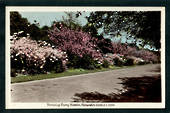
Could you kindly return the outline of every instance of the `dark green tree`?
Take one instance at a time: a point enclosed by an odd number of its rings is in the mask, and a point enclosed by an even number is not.
[[[47,26],[43,26],[41,29],[39,25],[39,24],[35,19],[33,24],[30,24],[30,22],[28,22],[27,18],[23,18],[19,12],[10,12],[10,35],[13,35],[16,31],[16,33],[20,31],[25,31],[20,35],[25,36],[27,36],[28,33],[32,39],[35,40],[44,40],[50,42],[48,36],[48,30],[51,29]]]
[[[146,44],[152,45],[158,49],[160,48],[160,11],[117,11],[97,11],[95,12],[91,12],[90,16],[88,17],[87,18],[88,22],[86,26],[84,27],[85,29],[85,31],[92,32],[92,35],[97,36],[98,34],[97,30],[100,28],[103,28],[103,34],[114,36],[118,36],[121,35],[121,32],[127,32],[128,34],[128,38],[143,39],[143,46]]]
[[[30,24],[27,19],[22,17],[18,12],[10,12],[10,35],[13,35],[15,32],[24,31],[24,34],[22,35],[27,35],[25,34],[29,31],[29,27],[28,27]]]

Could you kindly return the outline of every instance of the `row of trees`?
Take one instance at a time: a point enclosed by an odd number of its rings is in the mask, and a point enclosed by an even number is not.
[[[105,35],[110,35],[110,38],[121,35],[121,32],[125,32],[128,34],[127,39],[134,38],[135,40],[134,45],[136,45],[137,39],[141,39],[141,46],[144,47],[145,45],[149,45],[156,48],[156,49],[160,49],[161,46],[160,41],[160,11],[108,11],[95,11],[97,12],[92,12],[91,11],[90,16],[86,17],[88,21],[86,25],[84,26],[79,25],[76,18],[77,18],[82,15],[83,12],[77,12],[73,13],[73,12],[70,13],[66,12],[68,19],[62,19],[64,20],[59,22],[66,27],[73,29],[81,29],[85,32],[89,32],[93,37],[100,38],[104,36]],[[47,30],[48,30],[52,27],[44,26],[40,29],[36,21],[32,24],[30,24],[26,18],[21,17],[21,15],[17,12],[11,12],[10,17],[10,21],[11,35],[16,32],[23,31],[26,33],[29,33],[33,39],[38,40],[49,40]],[[103,30],[102,32],[99,36],[98,30],[102,28]]]
[[[156,54],[148,50],[144,49],[140,50],[136,46],[130,46],[126,43],[117,43],[113,42],[109,39],[104,38],[105,34],[112,36],[120,35],[122,31],[126,32],[132,36],[137,40],[140,35],[140,31],[141,32],[147,31],[145,27],[139,26],[140,22],[146,22],[147,18],[145,13],[149,14],[146,12],[91,12],[90,16],[86,17],[88,21],[86,25],[82,27],[75,19],[82,15],[82,12],[70,13],[65,13],[68,15],[68,19],[63,19],[63,21],[55,22],[49,27],[45,26],[40,28],[38,23],[35,20],[33,24],[30,24],[26,18],[22,18],[18,12],[11,12],[10,18],[11,38],[11,63],[12,69],[21,73],[33,74],[40,73],[46,73],[50,71],[55,70],[55,72],[61,72],[68,68],[77,68],[92,69],[104,67],[109,67],[109,65],[116,65],[120,66],[124,65],[143,64],[151,62],[158,62],[160,58]],[[148,42],[155,47],[159,48],[158,44],[153,40],[160,40],[160,37],[155,39],[149,38],[142,38],[145,39],[142,43]],[[139,14],[142,16],[143,20],[139,19],[132,20],[129,18],[139,18]],[[100,34],[99,35],[98,30],[102,28],[104,33]],[[149,29],[153,28],[152,27],[147,28]],[[115,16],[114,18],[111,16]],[[126,15],[131,14],[128,16]]]

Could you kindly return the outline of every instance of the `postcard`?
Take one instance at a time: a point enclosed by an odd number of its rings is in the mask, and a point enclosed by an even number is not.
[[[46,7],[34,6],[6,6],[6,51],[5,55],[6,61],[6,109],[90,109],[94,109],[98,108],[103,109],[117,109],[134,108],[161,109],[165,108],[165,7],[82,7],[50,6]]]

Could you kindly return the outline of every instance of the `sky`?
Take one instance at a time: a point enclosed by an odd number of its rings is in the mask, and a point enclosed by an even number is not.
[[[65,12],[18,12],[23,16],[21,17],[27,18],[30,23],[34,23],[34,19],[35,20],[39,23],[40,27],[42,27],[46,25],[49,26],[51,26],[53,21],[60,21],[64,18],[62,17],[67,18],[67,16]],[[87,23],[87,19],[85,17],[90,15],[90,12],[85,12],[81,14],[83,15],[78,17],[80,18],[77,18],[78,22],[79,23],[83,26],[84,25]],[[126,40],[126,36],[128,35],[124,32],[122,32],[122,36],[120,37],[112,37],[112,41],[116,42],[118,41],[125,42]],[[147,45],[143,48],[149,48],[150,50],[150,46],[148,45]],[[129,43],[133,41],[133,39],[126,41],[129,42]],[[110,36],[106,36],[104,37],[108,37]],[[139,45],[139,43],[136,44]],[[102,31],[101,29],[100,32]]]
[[[62,17],[66,18],[68,16],[63,12],[18,12],[23,16],[21,17],[27,18],[30,23],[34,23],[34,19],[35,20],[40,24],[40,27],[45,26],[43,25],[51,26],[52,22],[54,21],[58,21],[62,20]],[[91,13],[89,12],[85,12],[87,13],[83,13],[82,16],[81,15],[78,19],[78,21],[81,25],[85,25],[87,22],[87,21],[84,17],[89,15]]]

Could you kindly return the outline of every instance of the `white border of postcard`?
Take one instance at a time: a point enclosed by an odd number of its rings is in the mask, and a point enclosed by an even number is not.
[[[21,6],[23,7],[17,6],[7,6],[6,9],[6,55],[5,53],[6,61],[6,109],[77,109],[84,108],[82,109],[91,108],[89,109],[98,108],[102,108],[100,109],[107,108],[119,109],[128,108],[146,108],[150,109],[154,108],[156,109],[165,108],[165,7],[62,7],[58,6],[54,7],[37,7]],[[145,102],[141,103],[137,102],[133,103],[107,103],[73,103],[69,102],[55,103],[15,103],[11,102],[11,87],[10,68],[10,41],[8,37],[10,36],[10,16],[9,12],[11,11],[15,11],[30,12],[55,12],[74,11],[161,11],[161,85],[162,93],[161,102],[149,102],[151,103]],[[91,104],[91,106],[88,106],[84,105],[83,107],[83,104]],[[81,105],[78,107],[73,105],[77,104]],[[65,104],[66,106],[61,106]],[[97,105],[101,104],[101,106]]]

